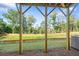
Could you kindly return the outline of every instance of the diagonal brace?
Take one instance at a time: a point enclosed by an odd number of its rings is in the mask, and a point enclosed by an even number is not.
[[[20,13],[20,11],[18,7],[18,4],[16,2],[16,7],[19,13]]]
[[[23,14],[28,11],[31,7],[30,5],[22,14]]]
[[[65,15],[63,16],[67,16],[60,7],[59,10]]]
[[[44,16],[45,16],[43,12],[36,6],[37,10]]]
[[[53,12],[56,8],[53,8],[47,15],[47,16]]]
[[[73,8],[69,15],[71,15],[76,7],[77,7],[78,4],[76,4]]]

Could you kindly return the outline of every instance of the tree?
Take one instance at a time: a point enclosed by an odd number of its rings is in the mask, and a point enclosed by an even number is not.
[[[23,33],[28,33],[28,22],[26,17],[24,15],[23,17]],[[17,28],[18,30],[18,27]]]
[[[4,32],[5,22],[4,24],[3,19],[0,19],[0,34],[3,34]]]
[[[19,15],[17,11],[13,10],[9,10],[7,13],[3,14],[3,17],[7,19],[8,20],[9,20],[12,30],[12,33],[19,33],[19,27],[20,29],[19,20]],[[27,24],[26,18],[23,14],[23,20],[22,18],[23,22],[22,26],[23,24],[23,30],[24,28],[23,32],[25,33],[26,32]]]
[[[33,15],[29,15],[27,18],[27,22],[28,28],[28,33],[33,33],[33,26],[36,20]]]
[[[10,33],[11,32],[11,28],[7,25],[7,23],[2,20],[4,19],[0,19],[0,34]]]
[[[76,28],[78,32],[79,30],[79,20],[76,20]]]
[[[44,20],[40,23],[40,27],[38,27],[38,30],[40,34],[46,33],[45,32],[45,20]]]
[[[74,16],[70,16],[70,30],[72,31],[76,30],[75,24],[76,25],[75,21],[75,17]]]
[[[57,13],[53,13],[50,15],[49,24],[51,26],[52,26],[54,32],[56,30],[57,24],[56,20],[57,16]]]
[[[66,25],[67,23],[63,21],[61,21],[60,26],[60,32],[65,32],[67,27]]]
[[[16,32],[15,31],[15,27],[19,24],[18,16],[19,18],[18,12],[14,10],[9,10],[7,13],[3,14],[3,17],[9,20],[10,20],[10,24],[12,27],[12,33]]]
[[[12,33],[12,30],[10,25],[8,25],[4,28],[4,32],[7,33]]]

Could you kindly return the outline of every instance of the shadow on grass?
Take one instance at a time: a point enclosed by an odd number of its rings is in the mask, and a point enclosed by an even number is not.
[[[5,39],[7,35],[8,34],[0,34],[0,40]]]
[[[1,36],[0,39],[0,40],[6,38],[5,36]]]

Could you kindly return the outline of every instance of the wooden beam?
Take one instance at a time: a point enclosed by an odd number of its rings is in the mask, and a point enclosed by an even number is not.
[[[59,9],[63,14],[65,17],[67,16],[60,7]]]
[[[47,7],[55,7],[66,8],[71,6],[75,3],[62,3],[64,4],[61,3],[21,3],[21,5],[25,5],[38,6],[44,6],[45,8],[46,4],[47,4]]]
[[[45,16],[40,9],[36,6],[37,10],[45,17]]]
[[[49,52],[48,51],[47,40],[47,4],[45,7],[45,53]]]
[[[71,15],[76,7],[77,7],[78,4],[76,4],[73,8],[69,15]]]
[[[61,3],[62,7],[65,7],[65,4],[63,3]]]
[[[22,29],[23,31],[22,22],[23,24],[22,19],[22,6],[20,4],[20,13],[19,18],[20,28],[19,39],[20,39],[19,42],[19,54],[22,54],[23,50],[22,49],[22,42],[23,44],[22,37]]]
[[[69,8],[67,8],[67,50],[70,50],[70,17],[69,12]]]
[[[56,8],[53,8],[47,15],[47,16],[53,12]]]
[[[16,7],[19,14],[20,11],[18,5],[20,5],[16,3]]]
[[[31,7],[30,5],[23,13],[23,14],[28,11]]]

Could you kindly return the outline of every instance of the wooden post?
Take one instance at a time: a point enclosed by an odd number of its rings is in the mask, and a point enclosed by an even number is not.
[[[20,13],[19,18],[20,28],[19,39],[20,39],[19,42],[19,54],[22,54],[23,50],[22,52],[22,29],[23,31],[22,24],[22,5],[20,5]]]
[[[46,54],[48,50],[47,47],[47,17],[51,12],[48,14],[47,13],[47,4],[45,7],[45,16],[38,7],[36,7],[39,12],[45,17],[45,52]],[[53,10],[54,10],[54,9],[53,8]]]
[[[67,50],[70,50],[70,19],[69,10],[69,6],[67,9]]]
[[[48,50],[47,47],[48,49],[47,44],[47,4],[45,7],[45,52],[46,54]]]

